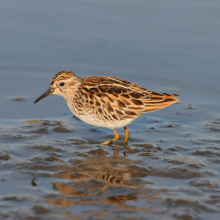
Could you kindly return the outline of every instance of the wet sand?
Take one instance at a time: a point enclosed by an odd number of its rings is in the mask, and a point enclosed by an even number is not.
[[[208,216],[215,220],[219,214],[219,180],[220,148],[219,143],[220,117],[209,120],[204,120],[207,109],[184,104],[180,103],[172,106],[167,114],[176,115],[172,119],[160,116],[155,113],[147,114],[130,125],[131,137],[127,145],[123,145],[123,131],[119,129],[121,136],[120,141],[108,146],[104,146],[97,144],[107,139],[112,135],[110,130],[97,128],[86,125],[70,114],[58,118],[63,120],[50,119],[46,120],[37,119],[31,120],[14,119],[0,124],[1,134],[1,175],[0,184],[1,192],[0,215],[1,219],[113,219],[204,219]],[[11,100],[17,103],[17,98]]]
[[[154,2],[111,1],[111,3],[68,1],[39,1],[34,3],[24,0],[19,2],[12,0],[10,5],[6,0],[2,5],[2,22],[0,26],[3,39],[0,43],[1,70],[0,107],[0,219],[10,220],[85,219],[89,220],[104,219],[196,220],[219,219],[220,211],[220,141],[219,63],[219,4],[197,1],[159,1],[160,5]],[[33,103],[36,98],[48,89],[50,80],[54,74],[64,69],[71,69],[77,76],[110,75],[128,80],[155,91],[180,94],[180,102],[156,112],[145,114],[128,126],[130,136],[127,145],[123,144],[123,129],[118,129],[120,140],[106,147],[99,144],[113,137],[112,130],[87,125],[71,114],[63,98],[55,96],[48,97],[37,104]]]

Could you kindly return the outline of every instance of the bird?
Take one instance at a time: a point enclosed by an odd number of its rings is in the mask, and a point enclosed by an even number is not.
[[[49,89],[33,102],[36,103],[48,96],[54,94],[61,96],[65,99],[69,108],[75,116],[84,122],[90,125],[112,129],[114,133],[114,137],[113,138],[102,143],[104,145],[108,145],[118,140],[120,138],[116,128],[124,128],[124,141],[126,144],[130,133],[126,126],[145,113],[152,112],[166,107],[179,101],[178,96],[180,95],[152,91],[144,88],[126,80],[111,76],[101,76],[79,77],[69,70],[65,70],[57,73],[51,80]]]

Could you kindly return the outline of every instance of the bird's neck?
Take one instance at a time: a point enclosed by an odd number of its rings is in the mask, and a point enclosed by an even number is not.
[[[80,89],[83,83],[83,82],[82,78],[77,77],[77,78],[73,80],[73,81],[69,83],[69,90],[66,91],[66,93],[62,95],[65,100],[66,100],[67,104],[73,113],[75,113],[75,108],[76,104],[79,100],[81,95],[81,89]]]

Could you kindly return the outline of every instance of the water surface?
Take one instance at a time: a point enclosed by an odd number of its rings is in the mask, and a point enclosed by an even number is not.
[[[1,219],[179,219],[189,220],[194,219],[218,219],[220,203],[219,185],[220,143],[219,87],[220,79],[219,71],[220,37],[220,5],[218,1],[144,1],[68,1],[51,0],[43,1],[12,0],[0,2],[1,12],[0,71],[1,69],[0,104],[0,215]],[[98,145],[112,137],[113,132],[107,129],[89,126],[74,117],[61,97],[53,96],[46,98],[37,104],[33,104],[34,100],[48,89],[50,80],[54,74],[68,68],[80,77],[110,75],[126,79],[152,90],[180,94],[180,102],[165,109],[144,115],[128,126],[131,135],[127,146],[120,143],[123,139],[123,129],[119,130],[121,137],[118,143],[108,146]]]

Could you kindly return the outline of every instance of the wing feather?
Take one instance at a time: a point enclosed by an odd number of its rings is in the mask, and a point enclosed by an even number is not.
[[[149,90],[130,82],[114,77],[107,76],[105,77],[90,77],[84,78],[84,81],[82,85],[82,91],[84,91],[83,95],[88,97],[88,103],[89,107],[93,109],[97,114],[100,119],[109,120],[122,120],[127,118],[131,118],[138,117],[144,113],[158,110],[168,106],[179,101],[176,94],[172,94],[156,92]]]

